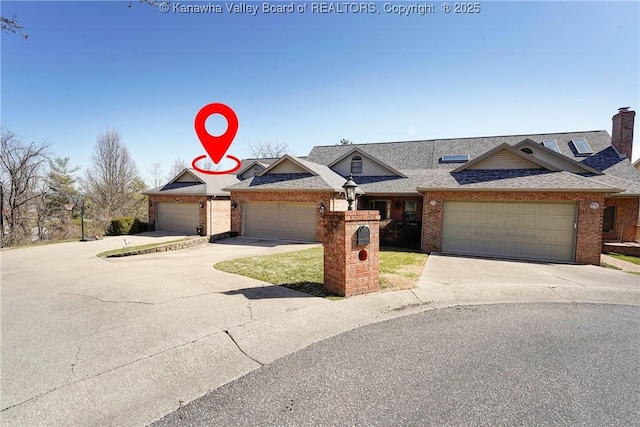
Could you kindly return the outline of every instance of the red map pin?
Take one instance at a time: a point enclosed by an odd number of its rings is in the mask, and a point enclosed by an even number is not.
[[[203,107],[196,115],[194,125],[196,133],[207,154],[215,164],[219,164],[226,154],[236,135],[238,128],[238,119],[234,111],[226,105],[221,103],[212,103]],[[206,121],[212,114],[220,114],[227,120],[227,129],[221,136],[214,136],[208,133],[205,126]],[[240,160],[233,156],[227,155],[226,157],[233,160],[237,163],[235,167],[229,170],[223,171],[209,171],[198,168],[196,164],[199,160],[206,158],[206,156],[202,155],[193,160],[192,165],[195,169],[201,172],[211,174],[224,174],[233,172],[240,168]]]

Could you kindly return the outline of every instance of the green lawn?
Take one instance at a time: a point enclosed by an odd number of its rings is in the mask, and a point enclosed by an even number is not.
[[[325,297],[330,296],[323,286],[323,247],[264,256],[243,258],[220,262],[213,266],[218,270],[241,275],[308,293],[312,295]],[[380,251],[380,283],[382,289],[406,289],[414,286],[423,268],[427,258],[426,254],[403,249],[389,249],[385,248]]]
[[[187,240],[190,238],[183,238],[157,243],[128,247],[121,248],[107,251],[97,254],[98,257],[106,257],[118,254],[121,254],[138,250],[152,248],[168,244],[175,243]]]
[[[610,253],[606,255],[608,255],[615,258],[620,260],[629,262],[638,265],[640,265],[640,257],[626,255],[611,253]]]

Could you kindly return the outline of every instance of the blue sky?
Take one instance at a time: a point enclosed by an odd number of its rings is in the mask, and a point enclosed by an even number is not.
[[[222,102],[234,109],[239,119],[239,131],[228,153],[247,158],[250,143],[286,142],[296,155],[306,155],[313,145],[331,145],[346,137],[355,143],[602,129],[611,132],[611,117],[622,105],[640,110],[640,2],[480,2],[479,14],[443,13],[440,2],[433,2],[435,14],[403,16],[384,12],[384,3],[374,3],[378,13],[310,13],[311,1],[306,13],[239,14],[226,12],[225,5],[237,2],[215,0],[199,3],[222,5],[224,13],[165,13],[134,0],[131,9],[128,1],[0,2],[2,16],[17,19],[29,35],[28,42],[15,35],[1,34],[1,124],[27,141],[50,142],[56,154],[85,169],[98,134],[107,127],[120,131],[144,178],[152,162],[159,162],[167,172],[176,157],[188,162],[204,152],[192,126],[197,111],[210,102]],[[206,124],[213,134],[225,130],[224,120],[214,115]],[[634,159],[640,157],[640,116],[635,129]],[[265,0],[274,6],[291,4]],[[392,2],[409,6],[417,2]],[[262,7],[262,2],[244,2]]]

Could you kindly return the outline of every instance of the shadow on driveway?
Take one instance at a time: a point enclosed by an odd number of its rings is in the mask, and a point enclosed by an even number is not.
[[[299,283],[280,285],[273,285],[257,288],[245,288],[222,292],[225,295],[241,295],[250,300],[270,299],[279,298],[306,298],[334,296],[325,289],[322,284],[305,282]]]

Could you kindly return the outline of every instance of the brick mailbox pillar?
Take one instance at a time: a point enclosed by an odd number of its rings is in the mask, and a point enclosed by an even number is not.
[[[336,211],[326,212],[324,216],[325,233],[324,246],[324,285],[327,290],[340,296],[349,296],[379,291],[379,222],[380,216],[378,211],[361,211]]]

